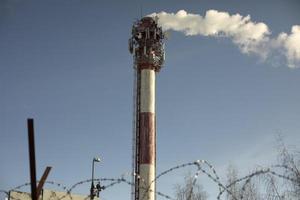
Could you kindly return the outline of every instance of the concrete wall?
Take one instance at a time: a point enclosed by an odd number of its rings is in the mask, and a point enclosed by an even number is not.
[[[39,200],[80,200],[90,200],[89,196],[88,195],[70,194],[65,193],[67,192],[62,192],[58,191],[48,190],[44,189],[41,194]],[[30,193],[18,191],[10,191],[9,196],[9,200],[31,200],[31,198]],[[99,198],[95,197],[94,200],[99,200]]]

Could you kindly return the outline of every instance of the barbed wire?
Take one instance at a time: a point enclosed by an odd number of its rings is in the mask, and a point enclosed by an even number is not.
[[[154,191],[151,189],[151,185],[157,182],[161,177],[166,175],[176,170],[191,166],[195,166],[197,168],[192,180],[192,183],[188,191],[187,200],[191,200],[193,192],[193,188],[196,184],[197,180],[199,177],[200,173],[202,173],[215,183],[219,190],[219,192],[216,198],[217,200],[221,200],[222,195],[226,192],[228,194],[235,200],[243,200],[245,196],[244,195],[248,185],[250,184],[253,178],[265,175],[282,179],[295,183],[299,184],[299,180],[287,175],[278,172],[275,170],[283,170],[286,172],[291,172],[297,175],[299,173],[292,168],[286,165],[272,165],[271,167],[258,169],[251,173],[243,177],[239,178],[232,182],[227,185],[223,184],[220,179],[214,167],[208,161],[204,160],[198,160],[182,164],[172,167],[158,174],[152,182],[146,187],[138,186],[145,191],[144,195],[148,192],[153,192],[158,195],[166,199],[171,200],[176,200],[176,198],[170,196],[163,193],[159,191]],[[79,186],[85,184],[92,182],[91,178],[86,180],[80,181],[68,187],[60,183],[52,181],[46,181],[45,184],[52,185],[59,188],[66,193],[62,196],[58,195],[55,191],[51,191],[49,199],[53,199],[62,200],[67,197],[73,200],[72,191]],[[110,182],[102,186],[104,191],[115,186],[122,183],[126,184],[130,186],[134,186],[134,183],[132,181],[128,181],[122,174],[120,178],[97,178],[93,180],[97,182]],[[15,187],[8,191],[6,190],[0,190],[0,194],[1,193],[13,200],[22,200],[9,195],[9,191],[14,191],[18,193],[26,194],[30,197],[30,193],[25,193],[18,191],[24,187],[30,186],[30,183],[25,183]],[[239,197],[232,193],[231,188],[235,185],[243,182],[241,190]],[[137,174],[130,174],[130,178],[137,176],[141,181],[145,182],[145,180]],[[84,199],[88,199],[91,197],[89,195]],[[205,169],[206,166],[209,169]]]
[[[190,166],[195,166],[197,167],[197,171],[195,173],[193,178],[192,183],[189,194],[188,195],[188,200],[190,200],[193,192],[193,187],[194,187],[199,176],[199,173],[202,172],[206,174],[209,178],[213,178],[212,180],[218,181],[219,191],[221,191],[219,179],[219,177],[217,174],[215,169],[214,168],[208,161],[204,160],[197,160],[195,161],[182,164],[175,166],[162,172],[158,175],[157,175],[155,179],[151,181],[151,182],[144,194],[142,199],[144,198],[147,193],[150,189],[152,185],[153,184],[161,177],[164,175],[165,175],[176,170]],[[214,174],[215,178],[214,178],[205,170],[201,167],[201,164],[204,164],[209,167],[209,168],[212,172]]]
[[[123,177],[120,178],[98,178],[94,179],[95,182],[100,181],[109,181],[113,182],[107,185],[104,185],[104,190],[115,185],[122,183],[126,183],[126,184],[131,186],[135,184],[129,181]],[[92,179],[86,179],[88,180],[81,181],[77,183],[72,186],[71,187],[68,191],[69,193],[78,186],[83,184],[88,183],[92,181]],[[157,191],[152,191],[151,189],[151,192],[155,192],[158,195],[163,197],[167,199],[175,200],[175,199],[161,192]],[[143,187],[140,187],[140,188],[145,190],[147,188]]]
[[[17,186],[13,188],[8,191],[6,191],[6,196],[11,198],[13,200],[24,200],[22,199],[16,198],[12,196],[9,195],[9,191],[13,191],[17,193],[21,193],[28,196],[29,197],[30,197],[30,193],[23,193],[19,191],[17,191],[24,187],[29,186],[32,184],[28,182]],[[53,185],[61,189],[62,190],[67,192],[64,196],[64,198],[67,196],[69,196],[71,200],[72,198],[71,194],[68,193],[67,190],[67,186],[64,185],[60,183],[53,181],[45,181],[45,184],[52,185]],[[39,183],[39,181],[36,182]]]
[[[279,168],[292,171],[292,168],[289,167],[285,165],[273,165],[269,168],[268,168],[257,170],[248,175],[245,176],[234,181],[225,187],[228,189],[237,184],[240,182],[245,181],[242,187],[241,192],[240,199],[243,200],[244,198],[244,193],[246,189],[246,187],[251,181],[254,177],[257,177],[266,174],[273,176],[289,181],[300,184],[299,183],[298,180],[295,179],[288,176],[283,175],[278,173],[271,169],[274,168]],[[226,190],[223,190],[218,194],[217,199],[219,200],[221,196],[225,191]],[[226,191],[235,199],[237,198],[233,196],[229,193],[227,189]]]

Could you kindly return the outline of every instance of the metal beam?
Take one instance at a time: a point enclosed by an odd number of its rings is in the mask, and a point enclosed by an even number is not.
[[[51,169],[51,167],[47,166],[44,172],[42,177],[41,178],[37,187],[36,194],[37,198],[37,200],[40,195],[43,188],[43,186],[48,176]]]
[[[34,124],[33,119],[29,119],[31,118],[27,119],[28,133],[29,151],[30,172],[31,186],[31,194],[32,200],[37,200],[36,175],[36,168],[35,155],[35,151],[34,134]]]

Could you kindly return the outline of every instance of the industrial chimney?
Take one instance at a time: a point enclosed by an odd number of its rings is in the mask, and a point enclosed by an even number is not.
[[[158,26],[157,19],[150,17],[145,17],[133,23],[132,32],[132,36],[129,40],[129,51],[133,54],[135,75],[135,92],[134,90],[135,100],[134,132],[133,151],[133,171],[135,175],[134,181],[134,185],[132,193],[134,200],[155,200],[155,184],[154,180],[156,175],[156,127],[155,104],[155,76],[160,70],[164,61],[164,42],[163,44],[164,35],[161,27]]]

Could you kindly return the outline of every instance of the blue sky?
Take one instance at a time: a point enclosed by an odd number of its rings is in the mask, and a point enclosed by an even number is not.
[[[133,107],[133,74],[132,59],[127,46],[133,21],[139,17],[141,1],[88,0],[42,1],[2,0],[0,4],[0,142],[0,189],[8,189],[29,181],[27,134],[26,119],[30,117],[35,119],[37,166],[39,178],[47,165],[54,166],[48,179],[68,185],[90,178],[92,157],[100,154],[104,161],[96,166],[96,177],[118,177],[122,174],[131,171],[132,125]],[[245,55],[228,39],[196,36],[188,37],[181,33],[171,32],[171,37],[166,42],[166,64],[157,77],[157,172],[161,171],[178,164],[199,159],[209,160],[223,176],[229,163],[234,163],[243,174],[258,164],[265,165],[272,163],[276,160],[276,135],[280,132],[288,146],[297,146],[300,141],[299,129],[300,105],[300,69],[291,69],[283,64],[275,68],[270,62],[261,62],[257,56]],[[203,15],[207,9],[214,9],[232,14],[250,15],[253,21],[266,23],[275,37],[281,32],[289,32],[293,25],[300,25],[300,4],[297,0],[247,1],[210,1],[212,0],[170,1],[142,1],[144,15],[159,11],[174,12],[184,9],[188,12]],[[117,199],[129,197],[130,187],[123,185],[103,193],[103,199]],[[158,189],[171,195],[173,185],[186,173],[182,171],[167,177]],[[88,193],[89,184],[77,189],[77,193]],[[214,197],[212,189],[210,197]]]

